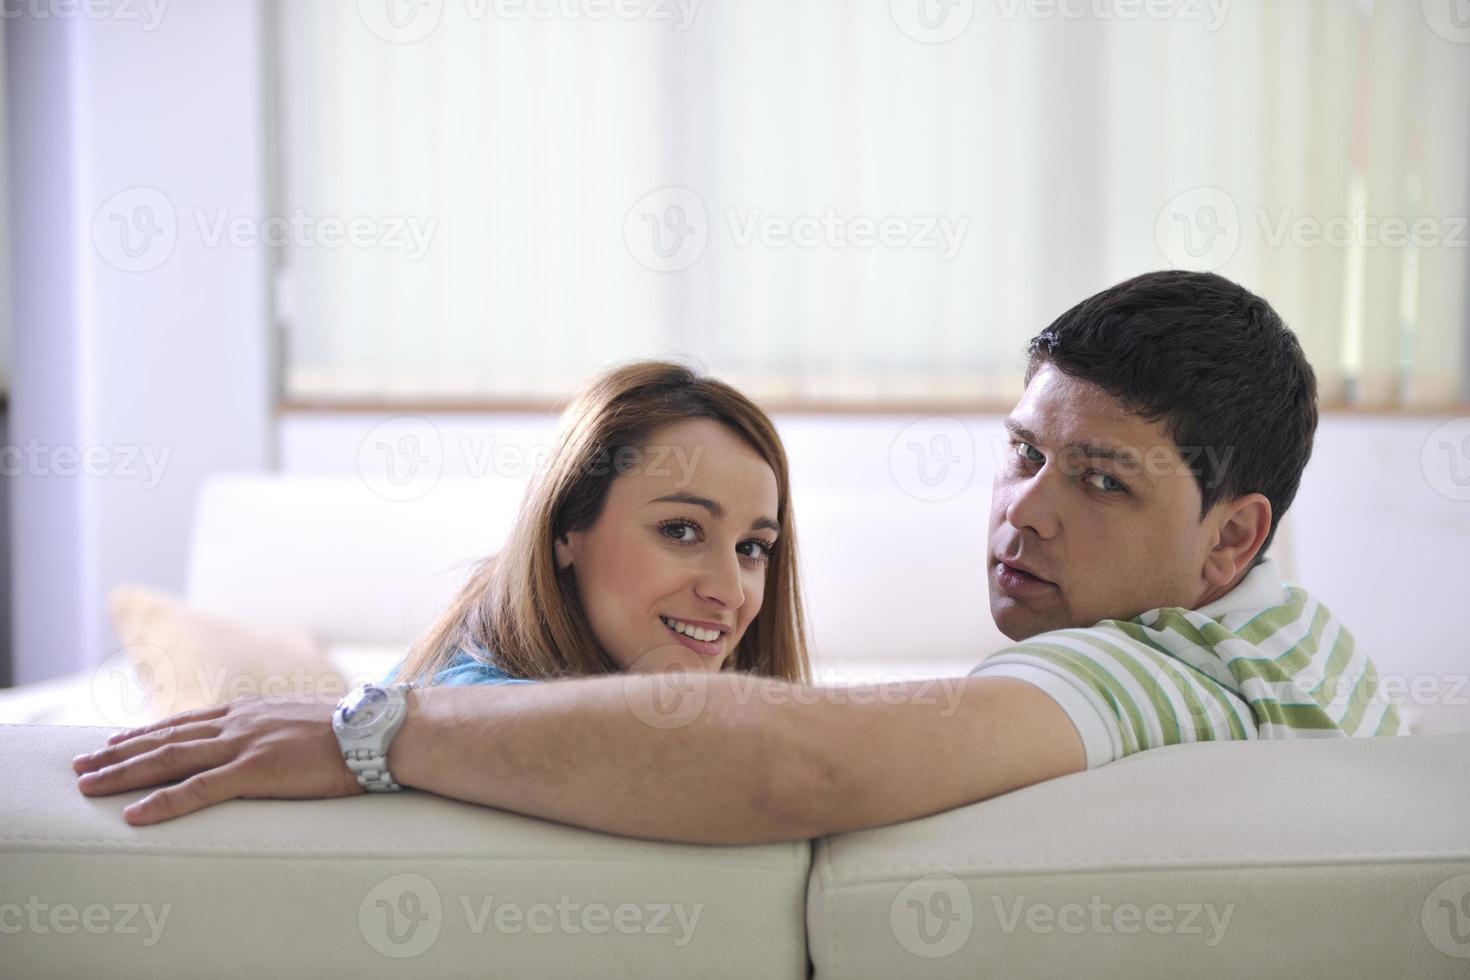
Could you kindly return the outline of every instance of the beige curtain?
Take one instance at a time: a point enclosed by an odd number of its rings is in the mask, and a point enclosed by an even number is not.
[[[286,246],[279,289],[288,398],[521,400],[558,397],[603,365],[629,357],[681,353],[771,399],[800,403],[1005,402],[1018,390],[1025,341],[1076,300],[1121,278],[1174,264],[1214,269],[1266,295],[1303,339],[1329,405],[1442,405],[1465,398],[1470,45],[1417,2],[1318,0],[1154,3],[1130,18],[1093,3],[855,3],[748,0],[642,6],[642,16],[570,16],[581,4],[504,5],[458,0],[423,6],[435,19],[396,37],[348,1],[277,5],[281,209],[313,215],[414,217],[433,226],[425,248]],[[1417,242],[1396,243],[1396,226],[1418,227]],[[661,257],[653,235],[685,251]],[[888,242],[862,234],[890,223]]]

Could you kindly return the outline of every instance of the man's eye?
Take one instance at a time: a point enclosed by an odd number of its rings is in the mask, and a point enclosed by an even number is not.
[[[1117,493],[1126,492],[1126,486],[1110,475],[1103,473],[1095,472],[1085,477],[1089,481],[1096,481],[1091,484],[1098,489],[1110,493]]]
[[[1016,442],[1015,448],[1018,455],[1030,462],[1037,463],[1043,463],[1045,459],[1044,455],[1038,450],[1026,443],[1022,442]]]

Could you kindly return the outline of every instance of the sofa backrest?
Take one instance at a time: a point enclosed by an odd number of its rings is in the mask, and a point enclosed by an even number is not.
[[[803,911],[812,851],[807,841],[735,847],[679,844],[618,837],[420,792],[306,800],[233,800],[163,823],[134,828],[120,813],[146,790],[93,798],[79,794],[69,759],[102,745],[109,728],[0,725],[0,896],[0,977],[448,977],[773,978],[801,980],[808,975]]]
[[[306,629],[328,642],[405,647],[448,604],[478,558],[494,550],[508,533],[521,497],[517,487],[491,481],[445,481],[422,499],[404,502],[384,498],[353,477],[228,474],[209,477],[201,487],[195,510],[185,591],[191,605],[264,627]]]

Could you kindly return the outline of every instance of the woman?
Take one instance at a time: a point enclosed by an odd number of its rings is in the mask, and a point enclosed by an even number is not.
[[[638,362],[609,371],[582,390],[562,417],[548,469],[532,487],[503,550],[482,562],[450,607],[389,675],[447,685],[528,682],[631,671],[736,670],[804,684],[810,682],[786,459],[779,437],[763,412],[732,387],[670,362]],[[330,722],[335,700],[281,702],[252,697],[183,714],[109,737],[107,746],[72,761],[83,794],[106,795],[177,780],[124,809],[127,822],[144,826],[235,797],[328,798],[362,792],[342,760]]]
[[[532,486],[503,549],[482,562],[448,610],[386,679],[439,683],[502,683],[610,673],[630,669],[731,669],[802,682],[809,680],[785,453],[772,423],[758,407],[730,386],[673,363],[647,361],[616,368],[593,380],[565,411],[544,476]]]

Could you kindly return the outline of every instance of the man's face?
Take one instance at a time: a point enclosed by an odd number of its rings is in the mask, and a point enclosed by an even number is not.
[[[1200,520],[1201,495],[1195,479],[1163,425],[1135,416],[1102,389],[1045,364],[1036,372],[1007,421],[1008,448],[995,477],[990,522],[988,576],[992,616],[1003,633],[1017,641],[1049,630],[1094,625],[1103,619],[1128,619],[1155,607],[1193,607],[1208,587],[1202,573],[1215,522]]]

